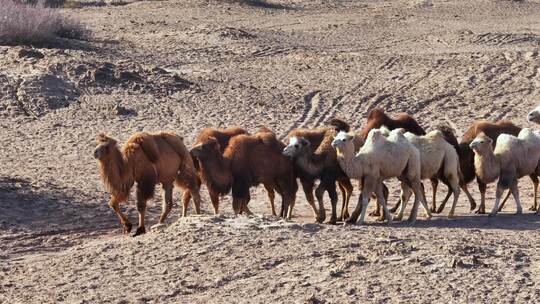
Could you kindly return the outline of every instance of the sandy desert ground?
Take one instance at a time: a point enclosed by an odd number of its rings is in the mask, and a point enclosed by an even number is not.
[[[0,303],[510,303],[540,303],[540,218],[528,211],[522,216],[513,215],[516,206],[511,199],[504,213],[494,218],[471,214],[465,196],[460,198],[456,220],[448,220],[443,213],[428,221],[421,218],[416,224],[400,223],[383,224],[370,217],[366,226],[315,225],[303,194],[299,192],[293,221],[285,222],[271,218],[264,190],[252,189],[251,209],[260,216],[232,218],[231,198],[222,199],[222,216],[213,216],[205,188],[204,192],[204,215],[179,218],[180,210],[177,203],[165,227],[136,238],[122,235],[116,216],[107,206],[108,195],[101,186],[92,154],[98,132],[107,132],[122,141],[136,131],[170,130],[183,134],[188,145],[202,127],[240,125],[254,131],[264,124],[283,138],[293,128],[322,126],[331,117],[345,118],[357,129],[362,126],[369,110],[375,107],[414,115],[427,130],[441,123],[453,125],[460,135],[475,119],[511,119],[521,126],[538,127],[526,121],[526,113],[540,102],[540,1],[480,0],[476,1],[438,0],[355,1],[351,0],[184,0],[115,2],[99,7],[92,3],[63,11],[78,18],[93,32],[90,41],[65,41],[29,53],[27,47],[0,47]],[[519,183],[526,210],[532,203],[531,182],[525,178]],[[150,205],[150,225],[156,222],[160,204],[158,195]],[[397,200],[398,186],[390,182],[392,204]],[[133,198],[125,208],[135,221]],[[494,198],[493,185],[488,190],[488,209]],[[472,194],[479,199],[477,186],[471,183]],[[351,204],[356,206],[357,188]]]

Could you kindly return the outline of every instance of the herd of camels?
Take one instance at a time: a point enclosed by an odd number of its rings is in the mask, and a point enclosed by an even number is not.
[[[193,198],[196,214],[200,213],[201,198],[199,192],[201,184],[206,184],[214,211],[218,215],[220,197],[232,192],[232,205],[235,215],[243,213],[252,214],[248,206],[250,199],[250,187],[263,184],[268,194],[272,215],[291,219],[299,180],[317,223],[323,223],[326,218],[323,198],[326,191],[330,197],[332,213],[328,222],[363,223],[370,197],[376,198],[377,209],[371,214],[387,221],[401,220],[408,201],[414,193],[414,202],[409,218],[412,223],[416,220],[418,205],[422,205],[429,220],[432,213],[441,213],[452,194],[453,200],[448,216],[452,218],[461,189],[467,195],[471,211],[484,214],[486,185],[497,181],[496,198],[490,215],[494,215],[502,209],[510,194],[515,198],[518,214],[523,213],[517,184],[520,177],[530,176],[534,189],[534,201],[530,209],[540,214],[537,202],[538,177],[540,173],[540,131],[519,127],[509,121],[475,121],[458,142],[451,127],[439,126],[427,133],[410,114],[401,113],[390,118],[381,108],[370,111],[366,125],[360,132],[352,132],[348,124],[340,119],[332,119],[326,127],[314,129],[295,129],[288,134],[288,145],[280,141],[272,131],[264,127],[254,134],[250,134],[244,129],[237,127],[223,129],[208,128],[201,131],[190,151],[185,145],[181,136],[173,133],[135,133],[120,149],[116,140],[103,134],[98,135],[94,156],[98,162],[102,181],[111,195],[109,205],[118,216],[125,233],[131,233],[132,224],[120,210],[119,204],[128,200],[131,188],[136,184],[136,198],[139,217],[135,236],[145,233],[145,215],[146,203],[153,195],[156,184],[161,184],[163,191],[162,210],[158,225],[163,223],[171,210],[174,184],[183,190],[183,216],[186,216],[189,202]],[[383,181],[397,177],[401,186],[400,199],[392,209],[387,207],[388,190]],[[353,190],[351,179],[358,180],[361,193],[354,211],[350,214],[348,206]],[[479,208],[466,187],[475,178],[481,194]],[[448,186],[448,193],[437,209],[436,191],[439,181]],[[433,190],[431,206],[428,206],[422,180],[430,179]],[[540,124],[540,105],[528,114],[528,120]],[[282,197],[282,203],[278,215],[274,205],[276,191]],[[341,213],[337,215],[338,187],[342,195]],[[501,203],[501,199],[508,188],[508,193]]]

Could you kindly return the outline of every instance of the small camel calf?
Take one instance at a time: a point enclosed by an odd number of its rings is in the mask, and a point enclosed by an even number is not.
[[[518,179],[524,176],[534,174],[538,175],[538,164],[540,160],[540,134],[524,127],[519,133],[517,137],[512,135],[504,134],[499,135],[494,150],[492,146],[493,140],[481,132],[471,143],[470,146],[475,153],[474,162],[476,174],[481,181],[486,184],[495,182],[498,178],[495,203],[489,216],[494,216],[498,212],[500,200],[504,190],[509,188],[516,202],[517,208],[517,214],[522,214],[522,209],[519,195],[518,184]]]

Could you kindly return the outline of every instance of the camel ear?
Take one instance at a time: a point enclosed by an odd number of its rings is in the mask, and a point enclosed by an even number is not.
[[[218,148],[216,149],[220,149],[220,146],[218,141],[217,138],[210,136],[206,142],[204,144],[205,147],[210,147],[214,146]]]
[[[96,138],[97,143],[104,143],[112,140],[113,139],[109,137],[103,133],[100,133]]]

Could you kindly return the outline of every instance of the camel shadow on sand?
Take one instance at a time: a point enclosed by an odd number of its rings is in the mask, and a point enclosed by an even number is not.
[[[398,229],[405,228],[447,228],[470,229],[497,229],[523,231],[534,230],[540,229],[540,216],[529,211],[523,214],[518,215],[502,212],[493,217],[486,215],[470,215],[456,216],[452,219],[449,219],[445,216],[434,216],[431,220],[426,220],[420,216],[415,223],[409,223],[406,219],[399,222],[395,221],[389,224],[382,222],[377,222],[369,221],[366,225],[373,226],[389,227]]]

